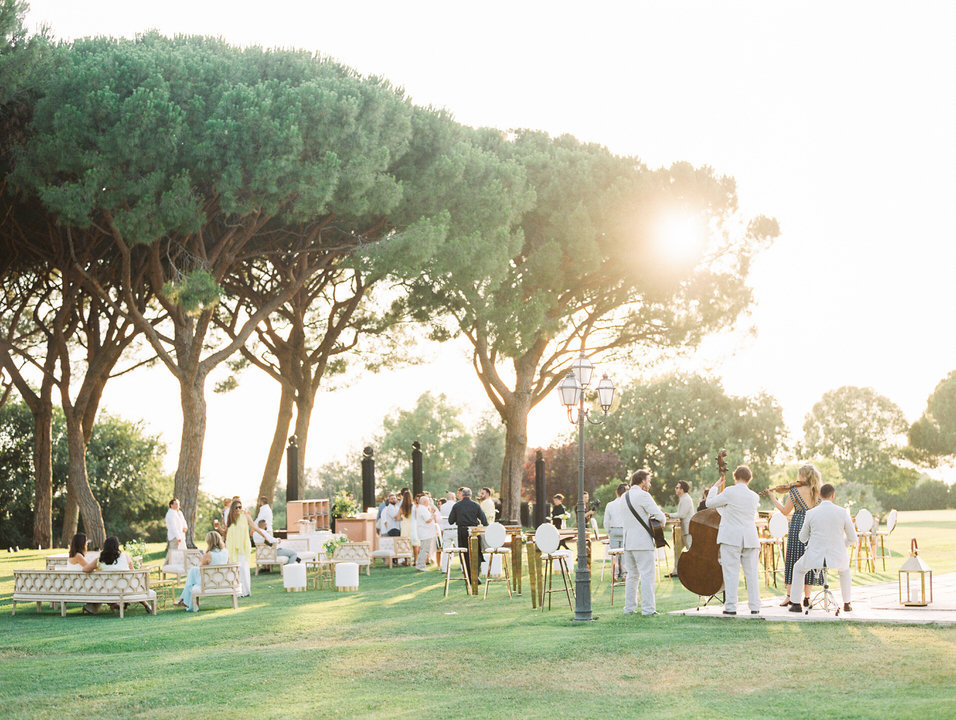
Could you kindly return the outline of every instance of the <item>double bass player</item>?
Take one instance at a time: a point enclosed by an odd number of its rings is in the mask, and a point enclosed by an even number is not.
[[[740,569],[743,568],[748,597],[748,604],[751,614],[759,614],[761,605],[758,578],[759,539],[756,527],[756,517],[760,497],[748,487],[753,475],[747,466],[742,465],[737,467],[733,474],[735,482],[733,486],[723,489],[723,478],[710,489],[706,499],[707,508],[723,508],[716,540],[719,547],[719,557],[724,583],[725,598],[723,614],[736,616]]]

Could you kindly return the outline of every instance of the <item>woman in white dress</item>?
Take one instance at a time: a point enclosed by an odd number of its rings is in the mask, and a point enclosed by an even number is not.
[[[87,554],[87,536],[83,533],[76,533],[72,538],[68,555],[68,560],[63,570],[72,571],[80,571],[88,573],[92,572],[96,569],[98,562],[98,557],[94,554]],[[96,614],[100,608],[100,603],[85,603],[82,611],[86,614]]]
[[[99,557],[100,569],[107,571],[111,570],[116,571],[129,570],[133,569],[132,561],[129,555],[125,552],[120,551],[118,538],[114,536],[106,537],[106,539]],[[152,606],[146,601],[139,601],[149,614],[154,614]],[[118,605],[110,603],[113,609],[118,609]]]
[[[420,544],[416,562],[416,570],[425,571],[427,562],[431,559],[434,552],[438,529],[437,510],[431,503],[431,498],[423,494],[415,508],[417,534]]]

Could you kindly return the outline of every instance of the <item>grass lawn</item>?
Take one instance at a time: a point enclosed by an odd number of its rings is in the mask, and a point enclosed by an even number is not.
[[[13,568],[42,567],[42,552],[0,554],[0,718],[191,718],[229,709],[231,718],[515,718],[828,718],[956,718],[956,627],[768,622],[753,620],[720,621],[681,617],[624,617],[620,601],[610,608],[607,585],[594,578],[595,623],[575,625],[568,610],[532,611],[526,582],[524,597],[508,600],[503,585],[493,585],[487,602],[465,596],[460,582],[450,598],[442,600],[439,573],[376,567],[355,594],[324,591],[284,593],[280,575],[253,576],[253,594],[234,612],[228,599],[206,599],[199,615],[169,608],[152,618],[136,605],[122,621],[115,612],[85,617],[74,604],[64,619],[48,606],[37,616],[33,604],[24,604],[10,617]],[[893,580],[910,537],[918,537],[922,555],[937,574],[956,570],[956,510],[904,514],[891,539],[897,555],[885,573],[855,575],[856,584]],[[664,580],[656,592],[659,611],[694,606],[696,599],[675,581]],[[150,561],[162,557],[157,545]]]

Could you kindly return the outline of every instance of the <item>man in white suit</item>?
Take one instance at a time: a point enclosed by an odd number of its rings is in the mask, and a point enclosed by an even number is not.
[[[696,512],[690,494],[690,487],[688,483],[682,480],[675,485],[675,494],[678,499],[678,506],[676,514],[667,517],[679,519],[681,524],[681,535],[683,548],[688,550],[691,546],[690,519]],[[677,565],[682,549],[675,546],[674,551],[674,567],[668,577],[678,578]]]
[[[748,487],[753,475],[748,467],[741,465],[733,472],[736,484],[720,492],[717,484],[711,488],[706,499],[706,507],[723,508],[717,538],[719,556],[724,582],[725,600],[723,614],[736,615],[740,569],[743,568],[748,597],[748,603],[751,614],[759,614],[761,605],[758,581],[758,564],[759,542],[756,526],[756,517],[760,497]]]
[[[654,540],[641,521],[649,526],[651,517],[663,524],[667,519],[649,493],[650,481],[650,472],[641,469],[631,476],[631,488],[619,498],[619,517],[624,530],[624,563],[626,574],[624,611],[625,615],[632,614],[636,611],[638,586],[640,583],[642,616],[656,615],[656,603],[654,591],[655,579],[655,556],[656,548]]]
[[[628,484],[620,483],[616,490],[616,498],[608,503],[605,508],[604,525],[609,537],[608,550],[624,548],[624,530],[622,518],[622,512],[629,512],[624,505],[623,495],[628,489]],[[617,579],[623,577],[623,563],[614,558],[612,562],[612,572]]]
[[[804,523],[798,538],[807,545],[804,555],[794,564],[793,577],[800,577],[809,570],[825,567],[839,572],[842,599],[844,612],[851,612],[851,577],[847,547],[856,543],[858,538],[848,510],[834,504],[834,487],[830,484],[824,484],[820,491],[821,502],[818,506],[807,511]],[[790,612],[802,612],[803,584],[794,582],[791,592],[791,603],[789,608]]]

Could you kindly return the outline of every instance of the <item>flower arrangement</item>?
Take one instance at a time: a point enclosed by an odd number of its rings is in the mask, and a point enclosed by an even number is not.
[[[330,559],[333,557],[337,549],[349,541],[348,537],[344,535],[336,535],[324,543],[323,547],[326,557]]]
[[[131,560],[135,569],[141,568],[143,564],[144,558],[148,551],[146,544],[141,539],[136,539],[125,542],[122,550],[130,555]]]
[[[358,514],[360,508],[351,492],[342,490],[336,493],[332,501],[331,516],[336,518],[345,517],[353,517]]]

